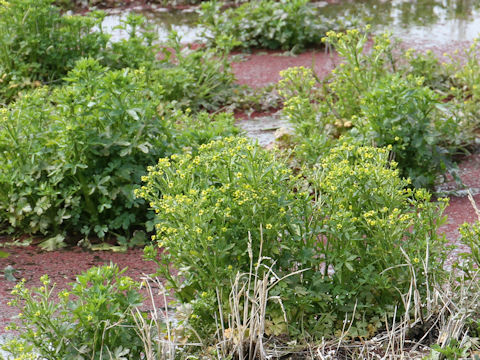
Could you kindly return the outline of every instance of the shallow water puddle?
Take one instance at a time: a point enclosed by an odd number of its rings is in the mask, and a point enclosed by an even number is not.
[[[159,42],[166,42],[171,31],[176,31],[181,38],[181,43],[192,43],[202,41],[202,35],[206,29],[197,23],[198,15],[194,9],[182,10],[168,10],[164,8],[155,8],[145,9],[138,7],[120,11],[116,10],[108,11],[103,23],[103,30],[112,35],[112,40],[117,41],[128,37],[127,32],[117,28],[130,12],[141,14],[146,17],[150,24],[153,24],[157,30]]]
[[[269,116],[257,117],[250,119],[237,120],[236,125],[240,128],[245,131],[247,136],[257,141],[260,146],[267,146],[273,143],[279,135],[292,130],[292,126],[287,119],[281,117],[280,112]]]
[[[393,0],[389,1],[379,0],[357,0],[355,1],[340,1],[334,4],[328,4],[321,7],[321,12],[329,17],[361,19],[372,25],[377,32],[390,31],[396,36],[411,43],[426,43],[439,46],[446,45],[453,41],[472,41],[480,33],[480,0],[420,0],[416,1],[406,0]]]
[[[342,19],[357,21],[371,24],[376,32],[390,31],[397,37],[410,43],[425,43],[436,46],[444,46],[453,41],[472,41],[480,31],[480,0],[420,0],[416,1],[406,0],[348,0],[331,3],[324,1],[313,3],[319,9],[321,14],[335,20]],[[112,35],[114,41],[127,37],[125,32],[115,28],[126,17],[129,12],[141,13],[147,17],[151,23],[157,26],[160,42],[167,40],[170,31],[175,29],[181,37],[183,43],[191,43],[197,41],[202,41],[202,34],[205,29],[198,23],[198,15],[195,8],[184,10],[169,10],[157,6],[146,9],[140,7],[136,7],[126,10],[109,12],[104,23],[104,30]]]

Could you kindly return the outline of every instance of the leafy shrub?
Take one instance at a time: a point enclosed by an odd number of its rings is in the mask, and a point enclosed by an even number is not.
[[[257,259],[261,246],[263,256],[275,258],[277,269],[290,270],[300,263],[306,266],[311,259],[302,257],[302,248],[312,245],[308,216],[310,202],[307,193],[294,194],[295,180],[287,166],[257,145],[251,145],[247,139],[230,137],[200,146],[198,155],[186,153],[159,160],[158,164],[149,170],[145,185],[137,191],[138,196],[145,198],[157,214],[157,241],[165,250],[162,254],[159,270],[175,291],[175,296],[182,302],[192,302],[202,294],[197,310],[207,298],[215,302],[215,290],[230,285],[230,281],[237,271],[249,272],[249,252]],[[215,306],[206,306],[205,311],[196,314],[208,319],[212,325]],[[155,258],[155,251],[148,247],[147,252],[150,258]],[[170,271],[170,266],[181,271],[175,277]],[[249,232],[253,241],[249,246]],[[224,293],[222,298],[227,299],[229,294]]]
[[[383,77],[370,92],[366,93],[362,101],[360,116],[365,120],[365,130],[359,127],[358,132],[367,131],[366,140],[374,142],[378,147],[392,145],[392,155],[399,164],[403,176],[411,178],[415,187],[432,186],[437,175],[452,167],[452,153],[444,146],[448,137],[458,133],[458,126],[452,118],[445,114],[438,97],[432,90],[423,86],[423,78],[412,78],[404,79],[397,75]]]
[[[415,77],[424,79],[424,85],[432,89],[443,92],[447,92],[450,86],[449,83],[450,79],[446,68],[445,67],[446,64],[442,64],[439,59],[431,50],[428,50],[424,53],[413,49],[409,49],[403,54],[406,61],[406,63],[402,65],[405,67],[408,73]]]
[[[412,58],[411,51],[395,55],[394,44],[388,34],[374,37],[371,50],[365,49],[369,33],[361,33],[357,30],[349,30],[345,33],[328,32],[324,42],[334,46],[343,60],[332,72],[331,77],[322,82],[317,81],[312,71],[302,68],[294,68],[283,72],[280,84],[280,93],[285,99],[283,111],[295,125],[296,137],[299,143],[297,154],[309,163],[318,163],[339,136],[346,134],[363,142],[381,147],[392,145],[392,156],[398,161],[402,176],[411,178],[415,187],[431,187],[439,174],[455,168],[453,156],[465,146],[465,127],[458,119],[451,104],[442,104],[440,96],[424,85],[425,77],[416,75],[423,69],[433,63],[431,56],[424,61],[416,60],[410,66],[404,62]],[[432,76],[428,84],[433,85],[436,81]]]
[[[367,42],[370,36],[368,24],[363,33],[356,29],[348,30],[344,33],[331,31],[322,40],[336,50],[342,59],[341,63],[332,71],[332,76],[326,85],[328,90],[325,95],[326,99],[334,110],[330,115],[339,120],[351,120],[352,116],[358,115],[360,108],[360,101],[364,94],[386,74],[397,71],[397,60],[394,54],[395,44],[388,33],[372,37],[372,47],[370,51],[367,50]]]
[[[41,277],[43,287],[26,289],[24,281],[17,284],[11,293],[16,297],[8,304],[22,308],[18,317],[20,323],[12,323],[10,329],[19,331],[19,336],[2,347],[15,356],[34,354],[46,359],[141,359],[142,343],[135,331],[135,322],[130,310],[142,304],[142,298],[138,290],[140,284],[127,277],[122,275],[125,270],[120,271],[116,265],[94,267],[78,276],[75,283],[70,284],[70,290],[63,289],[56,300],[52,294],[54,286],[50,286],[50,279],[45,275]]]
[[[167,48],[163,49],[164,58],[161,62],[161,67],[168,68],[173,68],[170,73],[165,74],[165,77],[157,77],[167,91],[166,100],[171,100],[179,101],[181,105],[193,108],[204,108],[210,110],[215,110],[231,101],[233,90],[236,86],[234,83],[235,79],[228,56],[229,49],[231,48],[227,47],[222,50],[202,49],[192,50],[187,47],[183,47],[180,43],[180,37],[173,31],[170,36],[170,40],[167,44]]]
[[[61,242],[65,234],[105,237],[114,234],[123,243],[136,230],[144,230],[148,215],[143,201],[134,198],[133,189],[138,185],[147,165],[154,163],[160,157],[171,154],[185,146],[194,147],[219,135],[235,133],[232,116],[223,114],[214,119],[203,113],[196,119],[164,104],[165,91],[160,80],[170,69],[150,71],[144,69],[109,71],[94,60],[81,60],[65,80],[70,84],[53,90],[43,88],[23,97],[2,111],[0,122],[0,150],[3,155],[0,161],[0,195],[1,223],[7,231],[28,231],[33,234],[58,235],[44,245],[51,246]]]
[[[154,42],[158,37],[153,25],[147,23],[147,19],[142,15],[133,13],[128,13],[126,19],[121,19],[117,28],[124,31],[129,37],[113,42],[109,42],[108,46],[103,53],[90,55],[96,57],[105,65],[114,69],[127,68],[135,68],[152,66],[156,61],[156,56],[159,50],[158,46],[154,45]],[[104,13],[98,12],[103,22]],[[101,22],[99,25],[101,31]]]
[[[467,144],[471,144],[475,139],[475,134],[480,126],[480,115],[478,105],[480,98],[480,79],[479,75],[480,67],[479,63],[480,55],[480,45],[479,47],[480,38],[477,38],[469,47],[464,49],[460,57],[460,51],[456,50],[453,55],[444,54],[444,57],[448,57],[449,61],[442,63],[444,69],[448,76],[449,83],[449,87],[446,91],[446,96],[454,106],[455,113],[465,131],[462,132],[462,138]]]
[[[73,67],[76,61],[82,57],[98,55],[106,46],[108,41],[108,35],[93,30],[101,24],[102,19],[97,12],[84,17],[80,16],[62,16],[59,9],[51,5],[53,0],[9,0],[3,2],[0,8],[0,41],[2,49],[0,53],[0,72],[2,80],[0,87],[0,102],[9,101],[22,88],[38,87],[43,82],[51,82],[59,79]]]
[[[112,8],[118,7],[125,6],[124,2],[120,0],[86,0],[84,1],[80,0],[55,0],[55,4],[65,9],[72,9],[84,7]],[[199,4],[207,0],[149,0],[149,3],[158,4],[166,7],[170,7]],[[238,3],[245,1],[246,0],[236,0],[233,2]]]
[[[210,31],[213,42],[218,44],[223,43],[227,37],[235,40],[236,45],[243,48],[259,48],[288,50],[293,49],[300,50],[313,45],[320,45],[322,37],[330,26],[326,19],[306,0],[277,1],[269,0],[247,2],[237,8],[220,11],[220,5],[215,1],[202,4],[201,19],[202,23]]]
[[[61,15],[59,8],[52,5],[53,0],[8,0],[0,10],[0,41],[2,48],[0,55],[0,102],[7,103],[16,97],[20,90],[38,87],[45,83],[49,84],[60,84],[64,76],[73,68],[79,59],[88,57],[97,59],[101,64],[112,69],[149,67],[147,68],[171,67],[175,65],[165,59],[157,62],[158,47],[153,45],[157,36],[151,25],[147,24],[145,18],[141,15],[130,13],[119,25],[129,36],[125,39],[115,42],[110,42],[110,35],[103,33],[102,26],[105,13],[99,11],[91,12],[84,16]],[[199,89],[206,84],[211,85],[212,77],[199,72],[215,69],[215,81],[230,80],[226,85],[230,86],[233,78],[229,70],[227,61],[213,61],[214,51],[200,51],[196,56],[196,68],[192,69],[184,68],[190,77],[189,81],[199,80]],[[183,63],[192,64],[192,54],[182,56]],[[173,40],[171,45],[180,53],[180,45]],[[191,87],[190,92],[199,95]],[[203,88],[201,96],[206,94]]]
[[[322,240],[317,243],[316,255],[321,259],[321,266],[312,277],[312,289],[304,300],[310,313],[315,309],[322,309],[322,316],[309,324],[312,328],[339,329],[346,316],[351,316],[356,311],[351,336],[372,335],[381,325],[384,319],[393,316],[395,305],[401,313],[401,294],[407,294],[414,274],[421,295],[425,290],[424,283],[434,278],[441,284],[442,265],[445,258],[445,237],[436,234],[442,222],[441,214],[446,205],[445,198],[438,203],[431,202],[431,195],[424,189],[412,190],[408,188],[409,181],[400,178],[394,163],[389,161],[389,149],[378,149],[370,147],[361,147],[342,141],[314,169],[311,180],[320,202],[318,209],[322,222]],[[428,275],[424,270],[428,263]]]
[[[474,279],[478,275],[478,271],[480,264],[480,216],[479,220],[472,224],[468,223],[462,224],[459,228],[460,236],[459,241],[468,247],[469,252],[460,254],[462,261],[460,261],[460,267],[468,277]],[[470,200],[478,216],[479,215],[478,210],[472,197],[469,195]]]
[[[389,150],[357,146],[341,142],[308,177],[312,190],[304,193],[305,184],[272,155],[242,139],[227,138],[201,146],[197,156],[186,153],[159,160],[158,165],[149,169],[145,185],[136,193],[148,201],[157,214],[157,241],[164,250],[158,263],[160,273],[167,278],[178,300],[192,304],[193,314],[190,321],[199,332],[214,331],[214,315],[219,297],[225,303],[227,294],[222,293],[237,273],[250,273],[249,253],[257,262],[261,247],[263,257],[276,261],[273,267],[279,277],[297,270],[304,270],[300,275],[290,276],[269,291],[281,299],[284,307],[274,303],[267,307],[267,333],[284,333],[287,328],[282,315],[286,311],[290,334],[297,335],[308,333],[316,337],[328,336],[341,329],[345,318],[355,312],[355,321],[350,336],[363,336],[374,333],[380,327],[385,315],[393,318],[395,306],[402,305],[401,294],[408,292],[414,273],[422,294],[424,281],[435,275],[440,282],[445,251],[443,237],[437,235],[444,203],[431,203],[428,191],[405,189],[409,182],[400,178],[399,173],[389,161]],[[147,258],[156,259],[158,252],[149,246],[146,251]],[[428,261],[429,274],[423,271]],[[181,270],[177,275],[171,269]]]
[[[65,74],[74,67],[77,60],[84,57],[94,57],[113,68],[136,67],[155,60],[156,49],[152,44],[155,34],[152,30],[140,32],[139,29],[145,27],[145,18],[139,15],[131,14],[121,23],[120,27],[128,31],[129,38],[115,43],[109,43],[110,36],[102,32],[102,24],[105,14],[99,11],[90,13],[84,16],[75,15],[62,16],[59,9],[53,5],[51,0],[32,1],[28,0],[10,0],[2,9],[2,14],[0,24],[0,37],[3,43],[3,50],[0,59],[0,69],[3,73],[2,90],[4,100],[8,102],[22,88],[38,87],[43,83],[54,83],[60,81]]]
[[[295,139],[299,145],[296,150],[297,157],[310,163],[316,163],[319,157],[327,153],[329,149],[333,146],[335,139],[339,136],[343,123],[328,115],[329,113],[328,102],[317,101],[317,98],[321,96],[317,81],[312,70],[301,67],[293,67],[280,72],[282,78],[279,82],[279,95],[285,99],[282,112],[287,117],[294,127],[295,133]]]
[[[280,93],[284,98],[284,113],[294,124],[297,139],[299,143],[297,154],[301,159],[313,164],[317,162],[333,144],[335,139],[356,125],[359,117],[361,100],[365,93],[371,90],[374,84],[381,78],[397,67],[393,51],[394,47],[388,34],[381,36],[374,36],[371,51],[366,50],[367,41],[369,37],[369,26],[367,25],[363,33],[355,29],[339,32],[329,31],[322,40],[326,45],[333,46],[343,60],[323,82],[318,81],[311,69],[299,68],[287,69],[281,73],[282,79],[279,84]]]
[[[105,13],[98,11],[89,13],[85,16],[62,15],[59,8],[52,5],[53,0],[8,0],[0,9],[0,41],[2,48],[0,55],[0,103],[7,103],[14,99],[21,90],[35,88],[45,84],[53,85],[62,83],[62,78],[74,67],[77,60],[88,57],[97,59],[101,64],[113,69],[145,67],[151,69],[166,68],[175,68],[177,72],[166,72],[171,84],[164,87],[174,95],[170,100],[188,99],[189,107],[194,99],[195,107],[201,106],[210,109],[215,109],[227,102],[231,94],[234,78],[228,59],[225,54],[215,50],[202,49],[191,51],[181,46],[177,35],[173,34],[166,47],[174,50],[164,49],[164,58],[157,61],[158,46],[153,45],[157,35],[142,15],[131,13],[119,25],[129,36],[125,39],[115,42],[110,41],[110,35],[103,33],[102,26]]]

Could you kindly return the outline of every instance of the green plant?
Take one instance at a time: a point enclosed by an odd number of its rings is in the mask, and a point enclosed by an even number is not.
[[[101,24],[103,15],[96,12],[86,16],[62,16],[59,9],[52,5],[53,0],[9,0],[2,2],[0,9],[0,76],[2,80],[0,87],[0,102],[7,102],[13,98],[19,90],[37,87],[44,82],[56,82],[73,67],[76,61],[82,57],[97,55],[106,47],[109,36],[93,29]]]
[[[442,63],[444,69],[448,76],[449,86],[445,93],[445,97],[450,100],[454,108],[455,113],[462,128],[462,135],[463,141],[470,145],[475,139],[475,135],[479,128],[480,124],[478,120],[480,115],[477,104],[480,99],[480,78],[478,74],[480,69],[479,65],[480,51],[479,43],[480,39],[475,39],[473,43],[461,52],[463,53],[460,57],[460,51],[456,50],[452,55],[444,54],[444,57],[450,58],[448,62]]]
[[[280,274],[296,267],[307,267],[311,260],[306,249],[314,246],[315,238],[311,235],[312,225],[308,217],[311,208],[308,193],[294,193],[295,179],[286,165],[258,146],[249,143],[247,139],[230,137],[200,146],[198,154],[185,153],[161,159],[156,166],[150,168],[148,176],[144,178],[146,183],[136,194],[145,199],[157,213],[156,238],[160,247],[164,248],[159,265],[159,272],[167,279],[177,298],[184,303],[193,303],[194,315],[200,318],[196,328],[204,332],[214,324],[212,317],[217,308],[216,302],[217,296],[226,301],[229,294],[216,294],[217,290],[229,285],[236,272],[249,272],[249,253],[256,257],[262,248],[261,255],[276,259],[276,268]],[[157,252],[152,247],[148,247],[146,251],[147,258],[156,259]],[[253,242],[249,248],[249,233]],[[170,269],[179,269],[178,275]]]
[[[425,77],[417,75],[423,71],[437,66],[433,54],[427,54],[424,59],[413,59],[411,51],[395,53],[395,44],[388,33],[373,37],[372,49],[366,49],[368,35],[368,26],[364,34],[354,29],[344,33],[328,32],[324,42],[335,47],[341,57],[341,62],[332,72],[331,76],[323,81],[318,80],[312,71],[304,68],[294,68],[284,71],[279,85],[281,97],[285,98],[283,112],[294,124],[298,146],[296,152],[302,160],[313,164],[319,162],[340,135],[347,135],[366,143],[381,147],[392,145],[392,156],[398,163],[402,176],[411,178],[415,187],[432,187],[438,175],[456,168],[452,157],[464,149],[470,136],[462,136],[468,131],[452,104],[444,104],[440,95],[430,88],[424,85]],[[429,85],[434,86],[440,77],[432,73],[428,80]]]
[[[469,261],[473,262],[474,265],[478,267],[480,264],[480,222],[478,221],[473,224],[467,223],[462,224],[459,229],[460,235],[460,242],[467,246],[471,251],[469,253],[463,254],[463,258]],[[470,269],[474,271],[474,269]]]
[[[296,149],[296,154],[298,158],[312,163],[316,163],[319,157],[327,153],[329,149],[333,146],[335,140],[341,133],[343,128],[351,127],[351,124],[345,123],[335,120],[335,118],[327,115],[329,112],[328,103],[316,101],[321,96],[317,81],[312,70],[302,67],[293,67],[280,72],[282,78],[279,82],[279,95],[285,99],[282,111],[292,124],[295,131],[295,141],[300,144]]]
[[[147,166],[163,156],[172,154],[185,146],[193,148],[218,136],[235,133],[232,116],[223,114],[213,118],[205,114],[193,116],[176,109],[164,102],[165,91],[158,80],[169,70],[146,71],[145,69],[109,71],[94,60],[88,59],[79,62],[66,79],[68,85],[54,89],[43,88],[23,97],[3,110],[0,119],[1,158],[0,195],[1,222],[4,232],[24,231],[51,236],[43,245],[48,248],[60,247],[66,234],[88,238],[94,236],[101,238],[114,237],[124,245],[132,238],[131,245],[145,239],[145,224],[150,217],[143,201],[134,197],[133,190],[138,186]]]
[[[20,91],[35,88],[45,84],[53,85],[61,83],[64,76],[74,67],[76,62],[82,58],[94,58],[111,68],[118,69],[126,67],[137,68],[144,66],[153,66],[156,62],[157,47],[152,45],[156,35],[151,26],[147,26],[143,15],[129,14],[119,27],[128,32],[128,38],[115,42],[110,42],[110,35],[104,33],[101,27],[106,13],[95,11],[83,16],[77,15],[62,15],[59,8],[53,5],[53,0],[9,0],[3,2],[0,13],[0,102],[7,103],[16,98]]]
[[[265,48],[269,49],[300,50],[313,45],[319,45],[322,37],[331,25],[307,0],[280,1],[263,0],[248,2],[236,8],[222,11],[219,3],[213,1],[202,4],[201,18],[202,24],[209,30],[213,43],[220,44],[229,38],[235,40],[235,44],[242,48]]]
[[[84,1],[80,0],[55,0],[56,5],[68,10],[74,9],[78,9],[84,7],[111,8],[120,7],[126,5],[119,0],[88,0]],[[149,0],[149,3],[157,4],[166,7],[173,7],[189,5],[193,5],[200,4],[207,0]],[[247,0],[235,0],[231,2],[235,4],[244,2]]]
[[[117,28],[124,31],[129,37],[113,42],[110,41],[104,52],[97,55],[101,56],[99,59],[103,64],[113,69],[149,67],[153,67],[156,62],[156,56],[159,50],[158,46],[154,45],[154,41],[157,40],[157,34],[153,25],[148,23],[146,19],[143,15],[132,13],[128,13],[125,20],[121,19]],[[100,13],[103,21],[104,14]],[[102,30],[100,22],[100,32]]]
[[[170,74],[167,72],[165,77],[158,77],[158,81],[162,81],[167,92],[166,100],[177,100],[181,105],[193,108],[202,108],[210,110],[216,110],[220,107],[231,102],[233,91],[236,87],[234,84],[235,79],[228,56],[230,49],[228,46],[220,50],[204,49],[193,50],[187,47],[182,46],[180,42],[180,38],[177,33],[173,32],[170,35],[170,39],[167,44],[168,48],[163,49],[164,58],[160,62],[162,67],[167,68],[174,68]]]
[[[478,276],[478,271],[480,264],[480,211],[477,207],[476,203],[471,193],[469,193],[468,197],[478,219],[476,222],[472,223],[465,222],[460,226],[458,230],[460,234],[459,242],[467,247],[468,251],[464,253],[461,253],[456,265],[462,271],[464,276],[467,280],[474,281]],[[475,320],[472,316],[472,322],[477,324],[480,330],[480,322]],[[476,329],[477,333],[478,329]]]
[[[22,312],[18,315],[19,323],[11,323],[10,329],[19,331],[19,336],[2,347],[18,358],[28,358],[32,353],[45,359],[139,359],[143,348],[142,343],[135,331],[135,322],[130,310],[142,304],[142,297],[138,291],[140,284],[123,275],[125,269],[120,271],[116,265],[99,267],[94,267],[78,276],[75,283],[70,284],[70,289],[59,292],[57,299],[53,294],[54,289],[47,275],[41,276],[42,287],[26,289],[24,280],[16,285],[12,293],[15,297],[9,304],[20,308]]]
[[[440,60],[433,51],[429,50],[425,52],[416,51],[413,49],[408,49],[403,55],[406,61],[403,65],[407,73],[415,77],[424,79],[423,85],[428,87],[442,94],[449,91],[450,86],[450,81],[448,72],[446,68],[446,64],[440,62]]]
[[[453,152],[448,148],[447,137],[456,137],[459,132],[457,123],[441,103],[438,96],[430,89],[423,85],[424,78],[415,78],[408,75],[406,79],[396,75],[389,75],[383,77],[376,83],[371,91],[365,93],[361,101],[361,110],[360,115],[365,123],[357,127],[358,132],[363,132],[367,143],[371,142],[381,147],[392,145],[392,156],[398,163],[402,176],[411,178],[415,187],[433,187],[436,176],[453,167],[452,158]]]
[[[336,120],[345,121],[352,120],[352,116],[358,115],[361,97],[381,78],[386,74],[397,71],[397,59],[394,55],[395,44],[392,40],[390,34],[386,33],[372,37],[373,44],[371,50],[367,51],[367,44],[370,34],[370,27],[367,25],[362,33],[356,29],[348,30],[344,33],[340,32],[329,31],[322,40],[326,44],[330,45],[337,51],[341,58],[341,62],[332,72],[331,78],[326,81],[324,94],[326,102],[330,103],[330,116],[334,116]]]
[[[393,51],[394,45],[391,41],[389,34],[373,37],[373,44],[370,51],[366,50],[370,27],[366,25],[364,33],[354,29],[343,32],[328,31],[322,41],[326,44],[335,48],[341,58],[341,62],[324,81],[320,81],[311,70],[303,68],[291,68],[282,72],[282,79],[279,84],[280,95],[285,99],[283,112],[294,123],[297,140],[299,144],[296,153],[301,159],[310,163],[316,163],[334,143],[335,139],[356,125],[360,111],[360,102],[365,93],[369,91],[377,80],[397,67]]]
[[[432,346],[433,350],[440,354],[442,359],[451,360],[464,359],[468,354],[468,348],[461,347],[458,341],[454,339],[452,339],[449,344],[442,347],[436,344]]]
[[[259,254],[274,261],[273,269],[280,277],[302,269],[302,273],[289,277],[271,289],[270,294],[281,299],[283,306],[274,302],[267,307],[267,333],[278,335],[287,332],[296,336],[330,336],[341,330],[345,316],[354,316],[354,324],[348,336],[365,336],[378,330],[386,315],[388,319],[402,314],[402,295],[410,290],[412,276],[422,285],[434,278],[441,283],[443,261],[445,257],[445,239],[435,233],[442,222],[440,215],[445,206],[444,202],[432,203],[428,191],[407,189],[408,181],[400,178],[394,163],[389,163],[389,150],[358,146],[344,141],[330,153],[314,171],[304,173],[311,184],[309,192],[302,191],[308,185],[300,180],[303,176],[293,177],[289,169],[259,148],[242,139],[228,138],[201,146],[198,155],[184,154],[158,160],[158,165],[149,169],[145,185],[136,193],[148,201],[157,214],[157,233],[155,238],[163,249],[161,259],[157,259],[158,252],[152,246],[146,249],[147,258],[158,261],[160,273],[167,278],[178,300],[193,307],[190,322],[196,330],[212,334],[215,329],[213,316],[220,300],[224,305],[228,299],[222,289],[228,286],[235,273],[250,273],[248,256]],[[419,295],[427,291],[419,284]]]
[[[310,291],[304,298],[310,329],[341,329],[343,322],[349,315],[353,325],[348,336],[362,336],[374,334],[386,317],[391,319],[397,306],[397,316],[407,309],[402,309],[402,294],[408,293],[412,278],[416,279],[419,295],[427,291],[423,285],[434,280],[441,284],[443,271],[442,266],[446,256],[445,237],[436,233],[442,222],[441,214],[446,205],[446,198],[437,203],[431,202],[431,195],[424,189],[412,190],[408,188],[409,180],[401,179],[395,163],[389,161],[389,149],[378,149],[370,147],[359,147],[343,139],[316,167],[310,179],[319,201],[318,210],[321,220],[321,239],[317,244],[316,257],[320,258],[317,272],[312,274]],[[318,315],[316,321],[311,321],[316,311]],[[294,311],[301,310],[299,305]]]

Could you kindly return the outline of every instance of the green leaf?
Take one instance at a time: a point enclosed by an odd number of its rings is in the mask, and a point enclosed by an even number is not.
[[[39,247],[47,251],[53,251],[64,247],[66,246],[65,242],[64,244],[65,236],[61,234],[59,234],[46,240],[39,244]]]
[[[92,245],[90,249],[93,251],[108,251],[119,252],[123,253],[127,251],[127,247],[125,246],[119,246],[113,245],[106,243],[102,243],[100,244]]]
[[[6,257],[10,256],[10,254],[6,252],[0,250],[0,258],[8,258]]]
[[[128,111],[127,109],[127,113],[135,120],[138,121],[139,119],[139,117],[137,113],[136,109],[129,109]]]
[[[142,152],[147,154],[149,152],[149,148],[146,143],[144,143],[139,145],[138,144],[137,148],[142,151]]]
[[[10,265],[6,266],[3,271],[4,272],[4,276],[6,280],[12,282],[16,282],[17,279],[16,278],[14,275],[14,273],[16,270]]]

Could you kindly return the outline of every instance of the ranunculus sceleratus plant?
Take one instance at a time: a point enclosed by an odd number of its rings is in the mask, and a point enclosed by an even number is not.
[[[330,151],[308,176],[317,203],[315,214],[319,240],[312,256],[318,258],[314,270],[305,272],[301,283],[295,278],[290,278],[279,284],[270,294],[293,300],[284,302],[290,324],[296,324],[292,331],[301,329],[311,334],[339,334],[345,319],[353,321],[348,336],[372,336],[384,323],[385,319],[392,319],[396,308],[397,316],[403,312],[402,295],[408,292],[414,276],[421,296],[425,294],[425,284],[435,278],[440,283],[443,272],[442,267],[446,252],[444,236],[437,234],[438,227],[443,223],[441,215],[447,201],[431,202],[431,195],[424,189],[413,190],[409,188],[410,180],[400,178],[396,163],[389,161],[390,147],[381,149],[356,145],[342,139],[339,144]]]
[[[334,47],[340,56],[340,62],[325,81],[317,82],[312,70],[301,68],[291,68],[282,73],[282,79],[279,84],[280,93],[285,99],[283,112],[294,124],[298,142],[297,154],[309,163],[317,163],[340,135],[345,133],[368,144],[374,144],[379,147],[392,145],[392,156],[398,161],[402,176],[411,178],[415,187],[432,187],[438,174],[456,168],[451,156],[461,148],[462,142],[458,140],[461,128],[450,104],[442,104],[440,96],[424,85],[425,77],[418,76],[419,65],[407,66],[412,52],[395,52],[393,42],[388,33],[373,37],[371,49],[368,45],[369,31],[349,30],[345,33],[328,32],[324,41]]]
[[[150,168],[144,186],[136,193],[148,201],[157,214],[157,233],[155,237],[163,251],[159,262],[160,272],[166,276],[178,300],[193,305],[192,323],[198,329],[204,330],[215,321],[217,291],[226,288],[235,274],[249,271],[248,233],[252,234],[252,254],[259,254],[261,226],[263,230],[263,255],[276,260],[275,269],[282,274],[303,268],[301,275],[288,277],[269,292],[282,300],[283,308],[276,303],[269,304],[267,313],[270,333],[287,330],[282,315],[286,311],[290,334],[299,335],[307,332],[315,336],[321,336],[341,330],[344,319],[355,311],[355,323],[351,329],[351,336],[371,334],[380,327],[385,315],[392,317],[396,306],[402,311],[401,294],[408,291],[413,272],[417,278],[421,293],[428,276],[439,276],[442,272],[444,241],[436,233],[445,203],[430,203],[430,194],[424,190],[408,189],[408,180],[401,179],[394,163],[389,163],[389,150],[358,146],[343,142],[331,152],[315,170],[305,175],[312,187],[307,191],[301,191],[307,186],[302,177],[294,177],[288,168],[271,154],[244,139],[228,138],[203,145],[197,154],[186,153],[160,159],[158,164]],[[152,246],[145,251],[148,257],[155,260],[157,252]],[[429,269],[428,274],[423,271],[426,265]]]
[[[57,296],[53,295],[55,285],[51,285],[48,275],[43,275],[40,279],[43,284],[39,287],[28,288],[24,279],[17,284],[12,291],[13,299],[9,302],[10,306],[18,307],[21,312],[17,315],[18,321],[10,325],[8,329],[18,331],[19,335],[4,344],[2,348],[14,356],[7,359],[94,359],[98,360],[109,359],[140,359],[143,349],[140,337],[135,330],[135,320],[131,310],[141,305],[143,297],[139,292],[140,284],[127,276],[122,276],[126,269],[121,270],[115,265],[110,264],[99,267],[92,267],[77,277],[75,282],[59,292]]]
[[[294,185],[296,178],[288,167],[269,153],[244,138],[229,137],[200,146],[198,154],[187,153],[160,159],[157,165],[149,168],[149,175],[143,178],[145,184],[137,191],[137,195],[146,199],[157,214],[156,235],[159,245],[166,249],[162,256],[163,270],[181,301],[192,301],[196,291],[203,291],[222,285],[236,271],[248,271],[249,258],[247,249],[249,231],[253,240],[252,251],[258,255],[260,248],[260,227],[263,232],[263,254],[276,259],[279,267],[290,268],[299,249],[298,242],[303,239],[312,246],[308,231],[309,220],[305,217],[310,207],[308,193],[294,193]],[[180,270],[182,276],[174,276],[168,272],[168,264]]]

